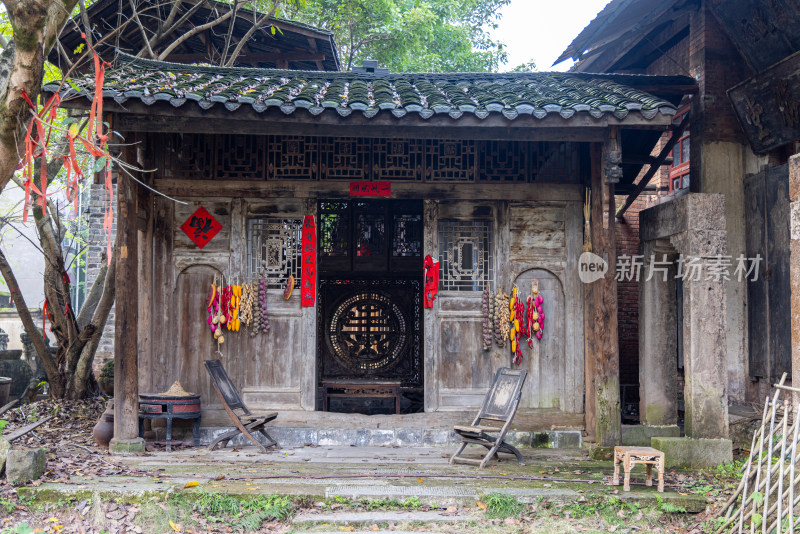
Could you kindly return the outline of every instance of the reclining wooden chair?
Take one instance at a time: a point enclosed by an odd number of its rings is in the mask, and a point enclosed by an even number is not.
[[[463,438],[461,445],[457,452],[451,457],[450,463],[465,463],[478,465],[482,468],[486,466],[489,460],[501,452],[515,455],[519,463],[523,463],[523,457],[517,449],[504,441],[505,436],[517,410],[523,384],[527,374],[526,370],[506,368],[500,368],[495,375],[494,381],[484,400],[483,404],[476,418],[470,426],[455,426],[454,431]],[[468,444],[480,445],[490,450],[483,459],[464,458],[460,456]]]
[[[231,429],[215,439],[209,446],[209,450],[213,450],[217,444],[222,443],[221,448],[227,446],[228,442],[239,434],[243,434],[265,454],[270,447],[281,448],[278,444],[266,431],[264,427],[267,423],[277,418],[278,414],[275,412],[263,414],[254,414],[249,411],[236,388],[231,381],[221,362],[217,360],[205,360],[205,365],[211,377],[213,385],[227,413],[233,422],[236,428]],[[266,439],[267,445],[262,444],[252,433],[259,433]]]

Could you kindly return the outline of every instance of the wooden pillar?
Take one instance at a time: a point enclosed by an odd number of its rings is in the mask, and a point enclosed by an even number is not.
[[[609,268],[602,278],[586,285],[586,343],[587,431],[592,425],[596,442],[600,446],[612,446],[621,442],[621,419],[619,381],[619,364],[617,320],[617,290],[615,276],[616,255],[614,183],[617,177],[615,173],[619,159],[619,133],[613,126],[604,145],[592,145],[591,184],[591,230],[592,252],[604,260]]]
[[[138,287],[138,262],[137,183],[123,171],[119,171],[117,178],[116,290],[115,313],[115,404],[114,437],[109,446],[111,452],[120,454],[140,452],[144,452],[144,440],[138,436],[138,317],[139,312]],[[129,136],[121,158],[130,164],[137,164],[135,139]]]

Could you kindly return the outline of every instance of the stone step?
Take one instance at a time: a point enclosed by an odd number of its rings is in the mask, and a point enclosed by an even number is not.
[[[375,500],[394,499],[402,501],[409,498],[416,498],[424,505],[443,507],[448,506],[474,506],[479,498],[478,493],[475,489],[458,486],[400,486],[388,485],[380,486],[359,484],[361,485],[339,485],[326,488],[325,495],[328,499],[339,497],[355,501],[362,500]]]
[[[360,512],[312,513],[297,514],[292,520],[294,525],[307,524],[323,525],[328,524],[374,524],[411,522],[420,523],[458,523],[478,521],[477,517],[461,513],[457,514],[446,514],[436,511],[425,512],[421,511],[372,511],[368,512]]]
[[[321,446],[360,446],[437,447],[453,447],[461,441],[460,437],[452,431],[452,427],[423,429],[412,427],[376,428],[317,428],[282,426],[269,426],[266,431],[284,448],[301,447],[306,444]],[[580,430],[556,430],[524,431],[510,430],[506,436],[506,441],[517,448],[535,448],[580,449],[582,445],[582,435]],[[200,431],[200,445],[208,445],[214,437],[228,431],[231,427],[202,427]],[[235,446],[250,445],[249,441],[241,435],[233,439],[230,445]],[[160,440],[165,428],[156,428]]]

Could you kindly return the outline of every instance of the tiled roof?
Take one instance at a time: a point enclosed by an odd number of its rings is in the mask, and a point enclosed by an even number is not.
[[[314,115],[326,112],[347,116],[357,111],[370,118],[380,113],[390,113],[398,117],[410,114],[428,118],[436,114],[446,114],[456,119],[470,114],[482,119],[492,114],[501,114],[509,119],[530,115],[540,119],[553,114],[568,118],[582,114],[598,118],[610,113],[621,119],[632,113],[650,120],[659,114],[673,115],[677,108],[667,100],[619,82],[625,80],[650,87],[677,81],[663,77],[598,75],[563,73],[516,73],[498,74],[476,73],[408,73],[379,76],[346,72],[295,71],[208,67],[142,60],[119,54],[114,68],[106,72],[103,95],[120,103],[135,98],[148,105],[165,100],[177,108],[193,101],[205,110],[219,104],[231,111],[250,105],[257,113],[276,107],[288,115],[300,109]],[[75,95],[76,89],[88,99],[93,95],[93,79],[88,77],[77,81],[74,89],[64,85],[63,94]],[[58,90],[58,84],[47,84],[43,90],[50,92]]]

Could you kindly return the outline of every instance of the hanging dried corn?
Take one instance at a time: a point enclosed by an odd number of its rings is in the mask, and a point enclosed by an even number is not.
[[[239,308],[240,309],[239,316],[240,321],[245,324],[246,328],[250,326],[253,320],[253,286],[251,281],[242,285],[242,291],[241,302]]]
[[[491,294],[488,286],[483,290],[482,299],[482,320],[483,342],[483,350],[486,351],[490,350],[492,343],[492,338],[490,326],[490,316],[489,303],[491,299]]]
[[[510,328],[509,319],[510,321],[510,297],[502,291],[496,301],[496,335],[497,344],[500,348],[504,347],[507,339],[509,338]]]
[[[251,287],[252,301],[251,305],[252,321],[252,327],[250,331],[250,336],[255,337],[261,330],[261,323],[262,319],[261,314],[261,308],[259,300],[259,285],[257,281],[251,281]]]
[[[495,313],[496,315],[495,297],[490,290],[488,302],[489,306],[489,345],[491,346],[495,337]]]

